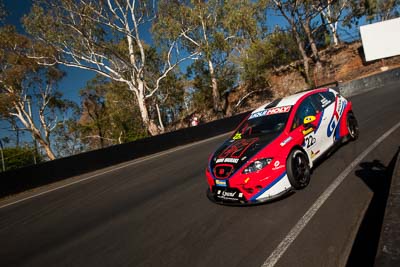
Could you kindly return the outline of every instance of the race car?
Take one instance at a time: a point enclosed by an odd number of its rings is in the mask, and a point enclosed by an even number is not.
[[[208,186],[207,195],[210,200],[219,204],[238,205],[248,205],[262,203],[282,196],[287,193],[305,188],[310,183],[311,170],[316,161],[322,158],[337,145],[348,141],[357,139],[359,132],[358,124],[352,109],[352,104],[332,88],[323,88],[303,92],[283,98],[277,99],[258,108],[249,114],[239,125],[230,137],[210,156],[206,172]]]

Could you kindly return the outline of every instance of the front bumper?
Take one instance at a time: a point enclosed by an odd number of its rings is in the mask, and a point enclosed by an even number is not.
[[[286,171],[283,171],[279,176],[272,180],[265,186],[254,194],[245,196],[238,188],[227,183],[223,186],[214,185],[208,189],[207,197],[212,201],[219,204],[230,205],[254,205],[267,202],[273,200],[280,198],[288,193],[292,191],[292,187],[288,178]]]
[[[293,192],[292,188],[289,188],[275,195],[267,197],[255,199],[256,200],[247,200],[244,198],[235,198],[237,199],[230,197],[225,199],[218,196],[217,191],[225,188],[210,190],[208,187],[207,192],[207,196],[209,200],[217,204],[231,206],[247,206],[258,205],[269,202],[275,201],[287,196],[293,193]]]

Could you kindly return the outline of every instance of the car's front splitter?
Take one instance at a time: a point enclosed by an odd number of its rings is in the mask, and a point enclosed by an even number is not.
[[[270,184],[261,190],[249,199],[244,198],[238,189],[234,188],[220,187],[213,187],[213,190],[208,189],[207,194],[208,198],[215,203],[220,204],[227,205],[240,206],[255,205],[271,201],[281,197],[292,191],[292,188],[288,179],[286,172],[282,174]]]
[[[210,201],[217,204],[229,206],[253,206],[275,201],[287,196],[294,192],[291,188],[287,189],[287,190],[273,196],[255,200],[251,201],[244,200],[232,201],[228,201],[216,198],[214,193],[209,189],[207,189],[207,197],[208,197]]]

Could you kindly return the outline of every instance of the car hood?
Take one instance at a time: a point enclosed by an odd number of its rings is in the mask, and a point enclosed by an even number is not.
[[[280,133],[272,133],[268,134],[264,134],[259,136],[253,136],[249,138],[244,138],[237,140],[227,140],[213,155],[210,161],[210,169],[215,179],[228,179],[238,170],[250,159],[263,149],[280,135]]]

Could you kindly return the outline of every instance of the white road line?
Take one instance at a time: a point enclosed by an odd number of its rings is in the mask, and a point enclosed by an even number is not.
[[[341,173],[334,181],[321,195],[291,230],[287,235],[272,253],[264,262],[261,267],[273,267],[278,261],[306,226],[320,208],[335,190],[344,180],[348,175],[363,159],[392,133],[398,128],[400,127],[400,121],[378,139],[367,149],[363,152]]]
[[[97,177],[118,170],[125,168],[129,166],[135,165],[148,160],[152,159],[171,153],[187,148],[220,138],[221,137],[229,134],[223,134],[211,138],[186,145],[175,148],[149,156],[143,157],[128,163],[96,174],[80,179],[79,180],[44,191],[28,197],[23,198],[19,200],[6,204],[0,206],[0,209],[8,207],[27,200],[32,199],[45,194],[64,188],[68,187],[72,185],[80,183]]]

